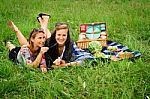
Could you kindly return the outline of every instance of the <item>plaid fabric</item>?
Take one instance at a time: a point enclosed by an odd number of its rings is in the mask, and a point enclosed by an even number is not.
[[[72,55],[71,62],[73,61],[77,61],[78,62],[83,63],[83,60],[88,59],[93,60],[91,59],[95,59],[95,58],[91,53],[90,54],[88,50],[83,50],[77,47],[75,43],[73,45],[73,51]],[[130,50],[127,46],[124,46],[116,42],[110,41],[107,42],[108,46],[116,46],[119,50],[120,48],[122,52],[131,52],[133,55],[133,57],[137,57],[141,56],[141,53],[139,52]],[[112,56],[116,56],[118,59],[119,57],[118,53],[120,52],[116,52],[110,51],[106,48],[108,47],[103,47],[102,51],[101,52],[105,54],[105,58],[110,58],[110,54]]]
[[[137,57],[141,56],[141,53],[139,52],[130,50],[127,46],[124,46],[116,42],[110,41],[107,42],[108,46],[115,46],[120,49],[122,50],[120,51],[127,52],[131,52],[133,55],[133,57]],[[113,52],[108,50],[107,47],[103,47],[102,51],[100,51],[104,53],[106,58],[110,56],[111,55],[113,55],[119,58],[118,53],[120,52]]]
[[[91,59],[89,60],[94,59],[94,56],[90,53],[86,52],[86,51],[79,48],[78,48],[76,44],[74,42],[73,47],[73,51],[71,61],[72,63],[73,61],[78,62],[82,64],[85,59]]]

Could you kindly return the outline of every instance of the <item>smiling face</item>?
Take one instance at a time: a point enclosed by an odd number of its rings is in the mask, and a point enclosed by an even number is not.
[[[61,30],[57,30],[56,33],[55,37],[56,41],[57,42],[59,46],[64,46],[67,39],[68,34],[67,36],[68,29],[59,29]]]
[[[32,42],[34,47],[43,47],[46,39],[45,40],[45,36],[43,32],[38,32],[40,33],[37,33],[35,37],[31,39]]]

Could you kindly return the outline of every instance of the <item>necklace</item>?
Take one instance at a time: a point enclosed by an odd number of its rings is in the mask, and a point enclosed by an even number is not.
[[[64,52],[66,47],[64,45],[62,53],[60,56],[60,59],[64,58],[63,57]]]

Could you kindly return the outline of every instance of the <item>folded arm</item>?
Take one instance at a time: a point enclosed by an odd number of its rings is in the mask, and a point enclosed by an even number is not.
[[[23,45],[20,50],[17,56],[17,58],[18,62],[25,65],[29,65],[33,67],[33,68],[37,68],[40,64],[42,60],[44,53],[49,49],[46,47],[42,47],[40,51],[35,60],[33,60],[33,57],[31,53],[29,48],[25,45]],[[41,65],[43,65],[42,63]],[[45,63],[46,65],[46,62]]]

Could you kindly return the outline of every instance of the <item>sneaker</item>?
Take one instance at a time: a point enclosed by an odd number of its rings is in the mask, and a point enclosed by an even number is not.
[[[37,18],[38,22],[40,22],[39,18],[43,19],[45,15],[48,19],[52,17],[48,14],[44,13],[40,13]]]
[[[50,15],[46,14],[40,13],[37,18],[37,19],[41,26],[41,28],[47,28],[49,19],[50,17]]]

